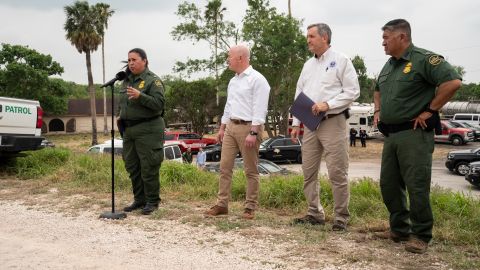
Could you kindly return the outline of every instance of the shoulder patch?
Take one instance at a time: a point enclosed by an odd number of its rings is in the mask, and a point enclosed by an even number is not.
[[[161,81],[157,79],[158,80],[154,80],[156,81],[154,82],[156,86],[160,86],[158,87],[162,86]]]
[[[444,58],[439,55],[431,55],[428,60],[430,64],[436,66],[434,65],[438,65],[444,60],[442,59]]]

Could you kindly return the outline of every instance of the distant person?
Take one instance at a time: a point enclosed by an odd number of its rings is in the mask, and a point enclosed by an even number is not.
[[[348,57],[332,48],[330,44],[332,35],[330,27],[323,23],[308,25],[307,36],[308,49],[314,54],[304,65],[297,83],[295,98],[302,92],[315,102],[312,108],[312,112],[315,116],[325,111],[325,117],[314,131],[305,127],[301,149],[302,153],[302,167],[304,178],[304,192],[308,205],[307,214],[303,217],[295,219],[294,223],[300,224],[325,225],[325,213],[320,201],[320,189],[318,175],[321,159],[324,153],[328,171],[329,179],[332,185],[334,204],[334,214],[332,229],[336,231],[346,231],[350,214],[348,208],[350,196],[348,178],[348,160],[347,127],[348,110],[353,101],[359,97],[360,90],[356,72],[352,63]],[[291,137],[295,141],[300,132],[300,119],[293,118]]]
[[[141,213],[146,215],[150,214],[157,209],[160,201],[159,191],[160,183],[159,170],[164,157],[163,146],[165,124],[163,118],[163,114],[165,101],[163,85],[158,76],[149,70],[147,56],[143,49],[136,48],[129,51],[128,56],[127,78],[123,81],[123,87],[127,89],[125,94],[120,95],[119,108],[119,119],[125,128],[123,136],[123,157],[126,169],[132,182],[134,200],[132,204],[124,208],[124,212],[130,212],[137,209],[141,209]]]
[[[350,146],[351,146],[355,147],[356,145],[356,141],[357,131],[353,128],[351,128],[349,134],[350,142]]]
[[[397,19],[388,22],[382,27],[383,35],[383,46],[386,54],[391,56],[384,66],[378,77],[374,94],[374,123],[385,136],[381,163],[380,184],[383,200],[389,212],[390,231],[377,235],[383,238],[388,238],[396,242],[407,241],[405,248],[408,252],[419,253],[425,253],[432,237],[433,217],[430,202],[430,194],[432,163],[432,154],[434,150],[434,134],[433,129],[439,125],[439,118],[438,111],[449,100],[461,86],[461,78],[452,66],[439,55],[413,45],[410,25],[405,19]]]
[[[227,99],[218,134],[218,142],[222,144],[220,167],[220,176],[218,198],[216,204],[204,213],[209,216],[223,215],[228,214],[228,207],[231,191],[231,186],[234,163],[236,156],[240,151],[244,162],[244,169],[247,180],[246,199],[242,219],[253,219],[258,205],[259,183],[259,174],[257,166],[262,133],[267,113],[270,87],[264,76],[250,66],[250,50],[244,45],[237,45],[230,48],[227,61],[230,70],[235,71],[235,76],[230,80],[227,90]]]
[[[193,159],[191,148],[192,147],[188,147],[186,151],[182,154],[182,156],[184,163],[191,164]]]
[[[360,136],[361,145],[362,147],[366,147],[366,143],[367,135],[366,130],[364,130],[360,129],[359,138]]]
[[[197,154],[196,161],[197,166],[202,169],[204,169],[206,164],[206,152],[203,151],[203,147],[202,149],[200,146],[199,151]]]

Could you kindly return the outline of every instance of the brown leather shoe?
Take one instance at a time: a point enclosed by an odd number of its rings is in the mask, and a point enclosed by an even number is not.
[[[255,210],[247,208],[245,208],[243,213],[242,216],[243,219],[247,219],[251,220],[255,218]]]
[[[405,250],[410,252],[415,253],[422,254],[426,252],[428,247],[428,243],[422,240],[415,237],[411,237],[408,241],[405,246]]]
[[[221,206],[215,205],[208,210],[204,212],[205,215],[210,216],[227,215],[228,213],[228,209],[227,207],[223,207]]]
[[[401,235],[401,234],[388,230],[390,231],[375,232],[374,234],[376,238],[385,239],[389,239],[397,243],[404,241],[408,241],[410,238],[410,236],[408,235]]]

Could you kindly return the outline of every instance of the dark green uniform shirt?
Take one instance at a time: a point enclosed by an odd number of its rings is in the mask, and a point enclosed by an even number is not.
[[[119,105],[120,110],[119,115],[122,120],[139,120],[162,115],[164,110],[164,91],[162,83],[158,76],[157,76],[147,68],[140,75],[129,74],[123,83],[122,88],[125,89],[130,86],[140,91],[141,93],[138,99],[133,99],[129,100],[126,94],[121,94]]]
[[[387,61],[379,75],[376,87],[376,91],[380,91],[380,102],[381,106],[380,119],[383,123],[390,124],[397,124],[409,121],[416,117],[427,108],[434,97],[437,86],[444,82],[461,78],[451,65],[441,56],[414,46],[412,43],[408,48],[403,56],[399,59],[392,57]]]

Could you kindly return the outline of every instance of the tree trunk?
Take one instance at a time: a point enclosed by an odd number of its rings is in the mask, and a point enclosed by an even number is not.
[[[106,87],[104,87],[103,90],[103,103],[104,121],[104,132],[103,130],[104,135],[108,135],[107,114],[106,93]],[[103,77],[103,84],[105,84],[105,64],[104,45],[104,37],[102,37],[102,59]],[[112,118],[113,116],[113,111],[112,113]]]
[[[291,14],[291,0],[288,0],[288,13],[289,17],[293,16]]]
[[[218,13],[216,13],[215,16],[215,68],[215,78],[216,96],[216,105],[219,106],[219,85],[218,62],[218,23],[217,19]]]
[[[92,70],[91,65],[91,56],[90,51],[86,51],[86,60],[88,79],[88,87],[90,95],[90,104],[92,123],[92,146],[98,144],[97,138],[97,134],[96,113],[96,105],[95,88],[93,82]]]

